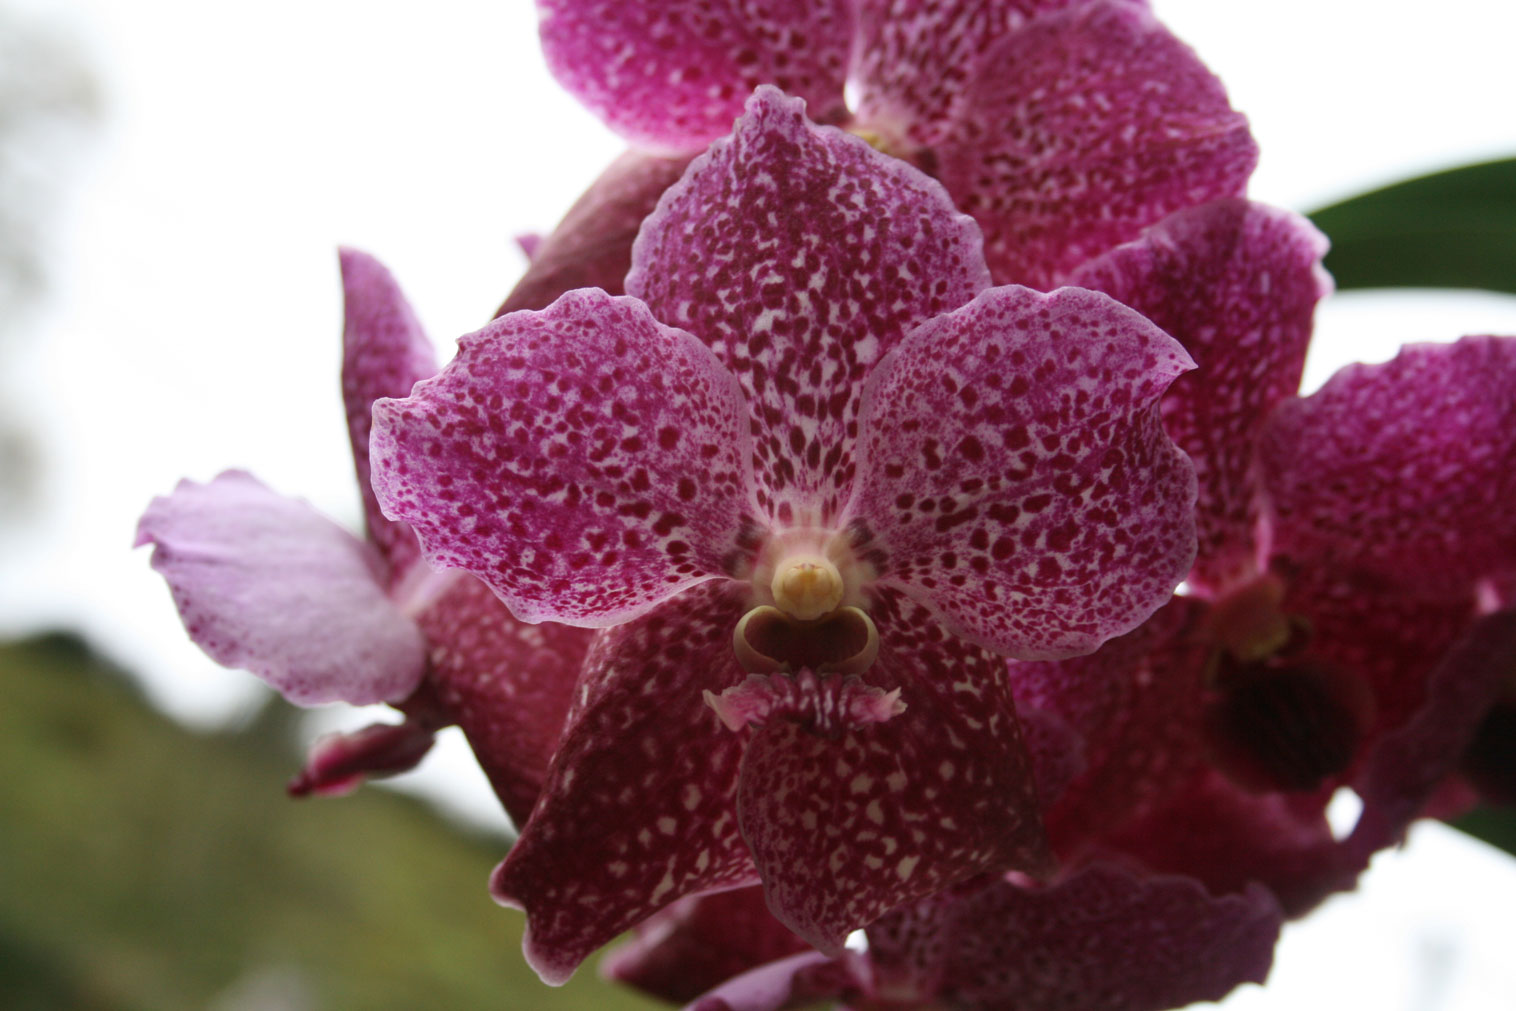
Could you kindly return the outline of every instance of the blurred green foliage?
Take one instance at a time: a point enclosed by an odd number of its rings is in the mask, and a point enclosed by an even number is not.
[[[1467,166],[1412,179],[1339,202],[1310,215],[1312,220],[1333,243],[1324,264],[1341,290],[1376,287],[1474,288],[1516,294],[1516,158]]]
[[[649,1009],[663,1006],[602,982],[588,966],[563,990],[543,986],[520,957],[521,914],[496,907],[486,891],[487,876],[505,849],[503,840],[473,837],[415,800],[370,787],[342,800],[289,800],[281,787],[298,763],[288,715],[265,716],[238,735],[196,735],[154,712],[119,674],[71,637],[55,636],[0,648],[0,956],[0,1002],[10,1011],[48,1008],[251,1011],[322,1009]]]

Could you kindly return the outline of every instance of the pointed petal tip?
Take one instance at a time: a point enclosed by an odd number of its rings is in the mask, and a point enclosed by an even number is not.
[[[561,987],[571,979],[583,959],[564,959],[538,945],[533,934],[530,916],[523,932],[523,955],[527,963],[538,975],[544,984],[555,987]]]

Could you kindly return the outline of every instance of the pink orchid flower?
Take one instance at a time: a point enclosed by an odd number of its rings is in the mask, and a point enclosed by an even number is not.
[[[392,702],[408,715],[401,725],[381,725],[319,743],[305,772],[290,786],[293,793],[342,793],[367,775],[402,772],[422,760],[437,729],[459,723],[512,818],[523,823],[536,798],[590,635],[580,628],[519,623],[482,583],[462,573],[435,574],[423,563],[415,536],[406,525],[382,516],[369,484],[370,405],[376,398],[407,394],[415,383],[436,373],[431,346],[391,275],[371,257],[348,249],[341,254],[346,310],[342,387],[358,481],[363,494],[368,538],[360,540],[301,501],[279,495],[245,472],[229,470],[203,486],[184,480],[172,495],[155,499],[140,521],[136,543],[154,545],[152,564],[166,578],[190,637],[219,663],[251,670],[295,704]]]
[[[731,137],[703,154],[643,228],[624,298],[577,290],[544,311],[512,313],[461,341],[458,358],[408,399],[375,404],[374,486],[387,515],[413,524],[433,564],[472,570],[522,617],[608,627],[594,646],[542,799],[494,881],[497,898],[529,911],[528,959],[547,980],[562,980],[596,946],[680,896],[763,881],[776,916],[826,950],[886,910],[985,869],[1044,866],[1035,800],[998,651],[1021,657],[1072,655],[1132,627],[1165,599],[1192,561],[1191,466],[1162,433],[1156,402],[1189,360],[1173,341],[1137,314],[1094,292],[991,288],[972,221],[956,212],[938,184],[843,132],[806,123],[800,103],[763,88]]]

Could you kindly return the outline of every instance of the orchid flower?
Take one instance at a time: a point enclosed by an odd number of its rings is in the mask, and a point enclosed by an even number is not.
[[[1089,656],[1059,662],[1010,665],[1019,706],[1058,717],[1081,739],[1085,769],[1046,814],[1052,845],[1065,861],[1105,847],[1162,871],[1195,875],[1220,892],[1264,881],[1294,916],[1353,883],[1372,853],[1395,842],[1451,773],[1512,665],[1507,618],[1478,620],[1480,586],[1513,568],[1512,531],[1500,506],[1516,456],[1509,419],[1516,380],[1516,341],[1489,337],[1407,348],[1389,364],[1348,367],[1310,398],[1296,398],[1315,303],[1329,288],[1319,266],[1325,240],[1294,215],[1240,202],[1221,202],[1178,214],[1076,272],[1076,280],[1135,307],[1184,343],[1201,367],[1172,386],[1163,403],[1165,426],[1197,465],[1199,550],[1186,597],[1177,598],[1140,628]],[[1357,790],[1365,809],[1349,839],[1335,839],[1324,812],[1336,786]]]
[[[590,636],[580,628],[519,623],[481,583],[461,573],[434,574],[422,561],[415,536],[407,526],[382,516],[369,484],[370,404],[379,397],[401,395],[436,372],[431,346],[391,275],[371,257],[346,249],[341,257],[346,303],[342,390],[369,536],[361,541],[301,501],[280,496],[246,472],[227,471],[205,485],[185,481],[169,496],[153,500],[138,526],[137,543],[154,545],[152,564],[167,580],[190,637],[220,664],[250,669],[296,705],[391,702],[408,715],[400,726],[383,724],[319,743],[305,772],[290,786],[294,793],[337,793],[353,787],[367,774],[405,771],[423,758],[437,729],[459,723],[511,816],[522,823],[536,798]]]
[[[1047,289],[1065,281],[1071,269],[1178,209],[1242,193],[1258,155],[1243,117],[1230,109],[1221,83],[1147,11],[1147,3],[1130,0],[952,0],[948,2],[767,0],[717,4],[688,0],[625,4],[598,0],[540,0],[542,41],[549,65],[561,83],[616,130],[649,151],[670,155],[694,153],[726,133],[752,89],[766,82],[806,100],[814,121],[841,125],[940,179],[959,209],[975,217],[985,236],[985,258],[996,281]],[[857,90],[853,110],[844,99],[845,83]]]
[[[511,313],[463,341],[454,363],[406,399],[375,404],[374,486],[387,515],[413,524],[433,564],[469,568],[523,617],[607,627],[591,652],[542,800],[493,883],[499,900],[528,909],[527,957],[547,980],[560,981],[596,946],[683,895],[763,881],[776,916],[824,950],[889,908],[986,869],[1043,869],[1035,800],[997,650],[1028,658],[1084,652],[1144,619],[1189,567],[1193,551],[1191,466],[1161,432],[1156,401],[1189,361],[1176,343],[1134,312],[1093,292],[990,288],[973,221],[955,212],[939,184],[840,131],[808,125],[799,102],[762,88],[732,135],[699,158],[642,229],[624,298],[573,291],[544,311]]]

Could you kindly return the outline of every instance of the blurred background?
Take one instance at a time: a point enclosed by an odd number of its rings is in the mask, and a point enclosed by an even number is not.
[[[519,958],[520,914],[495,908],[484,887],[509,830],[460,740],[447,739],[416,773],[342,801],[287,801],[281,787],[315,734],[370,723],[376,714],[340,708],[303,714],[277,704],[252,676],[217,668],[186,640],[162,581],[130,546],[137,516],[152,496],[236,465],[356,528],[360,515],[337,384],[341,312],[335,246],[348,243],[377,255],[395,271],[446,359],[454,338],[483,324],[525,266],[514,237],[547,230],[622,145],[552,82],[540,58],[529,0],[436,0],[426,5],[359,0],[272,0],[241,8],[173,0],[0,0],[0,643],[0,1002],[9,1007],[286,1009],[368,1007],[653,1007],[581,973],[564,991],[543,989]],[[1252,196],[1301,211],[1435,169],[1516,154],[1509,57],[1516,7],[1502,0],[1444,0],[1434,8],[1391,0],[1277,0],[1264,6],[1153,0],[1159,16],[1222,77],[1264,150]],[[1403,851],[1382,855],[1356,895],[1340,897],[1285,935],[1269,988],[1243,987],[1228,1008],[1502,1009],[1515,993],[1516,860],[1446,828],[1425,825]],[[1516,299],[1468,291],[1336,295],[1321,309],[1307,388],[1347,361],[1386,359],[1403,342],[1516,331]]]

